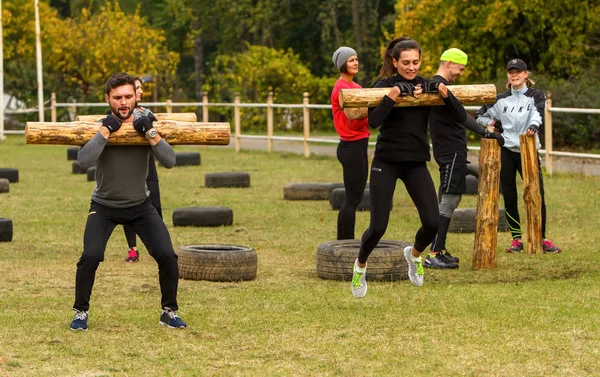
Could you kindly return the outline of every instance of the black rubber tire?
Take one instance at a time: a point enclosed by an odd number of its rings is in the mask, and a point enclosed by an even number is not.
[[[465,194],[469,195],[469,194],[473,195],[477,195],[478,193],[478,178],[479,177],[468,174],[465,178],[466,178],[466,187]]]
[[[173,226],[185,226],[208,227],[227,226],[233,224],[233,212],[231,208],[219,206],[214,207],[192,207],[176,208],[173,212],[172,216]]]
[[[80,147],[69,147],[67,150],[67,160],[77,160]]]
[[[176,152],[176,161],[175,166],[196,166],[201,164],[201,157],[199,152]]]
[[[332,209],[336,210],[340,210],[345,200],[346,196],[344,188],[337,188],[331,191],[330,202]],[[358,206],[356,210],[363,211],[370,211],[370,189],[365,189],[361,201]]]
[[[10,168],[0,168],[0,178],[4,178],[8,179],[10,183],[15,183],[19,181],[19,173],[18,169]]]
[[[8,242],[12,241],[13,235],[13,224],[11,219],[5,218],[0,218],[0,242]]]
[[[453,233],[474,233],[476,225],[476,208],[459,208],[454,211],[449,227],[448,232]],[[498,227],[498,232],[505,232],[509,231],[504,208],[499,208]]]
[[[471,164],[467,164],[467,175],[471,175],[477,178],[479,177],[479,168],[478,164],[469,163]]]
[[[316,254],[316,266],[317,274],[321,279],[350,281],[352,279],[353,267],[356,258],[357,258],[360,245],[360,240],[336,240],[323,243],[318,246]],[[412,245],[408,242],[389,240],[380,240],[378,244],[369,257],[367,268],[367,281],[389,281],[404,280],[408,279],[408,266],[404,256],[404,247]]]
[[[91,167],[87,169],[87,181],[95,181],[95,179],[96,167]]]
[[[283,191],[283,196],[285,200],[328,200],[330,191],[331,183],[289,183],[284,186]]]
[[[252,248],[244,246],[232,245],[184,245],[177,249],[179,272],[179,277],[183,279],[194,280],[223,281],[238,281],[251,280],[255,279],[257,271],[257,256],[256,251]]]
[[[87,170],[82,168],[78,161],[73,161],[72,166],[72,174],[86,174],[87,172]]]
[[[9,180],[5,178],[0,178],[0,193],[7,193],[10,191],[10,187]]]
[[[243,188],[250,187],[250,174],[246,172],[216,172],[212,173],[205,173],[205,187],[212,188]]]

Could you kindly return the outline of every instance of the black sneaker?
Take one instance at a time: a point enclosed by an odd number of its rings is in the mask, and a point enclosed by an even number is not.
[[[424,262],[423,266],[427,268],[442,269],[455,269],[459,267],[459,265],[450,261],[442,253],[438,253],[434,255],[428,254]]]
[[[442,250],[441,254],[445,257],[448,262],[458,264],[460,260],[459,259],[458,257],[453,256],[446,250]]]
[[[183,329],[187,327],[186,323],[177,315],[175,311],[174,311],[169,308],[165,307],[162,312],[160,318],[159,324],[164,326],[168,326],[168,328],[179,328]]]

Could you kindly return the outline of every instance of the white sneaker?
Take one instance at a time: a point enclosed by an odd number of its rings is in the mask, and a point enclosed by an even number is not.
[[[408,264],[408,276],[412,284],[419,287],[423,285],[424,281],[424,273],[421,255],[417,258],[412,256],[413,246],[408,246],[404,248],[404,255],[406,260]]]
[[[366,272],[366,265],[365,267],[365,271],[361,273],[357,271],[358,264],[358,259],[356,259],[354,264],[353,271],[353,275],[351,285],[351,290],[355,298],[361,298],[365,296],[367,291]]]

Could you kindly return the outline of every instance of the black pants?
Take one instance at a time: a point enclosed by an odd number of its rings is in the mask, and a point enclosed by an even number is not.
[[[368,257],[385,233],[389,220],[390,212],[397,179],[402,179],[407,191],[416,207],[421,221],[421,226],[416,233],[414,245],[415,249],[422,252],[433,241],[437,232],[439,211],[436,190],[432,179],[425,162],[394,162],[384,161],[375,157],[371,167],[370,190],[370,225],[362,237],[358,260],[361,264],[367,262]]]
[[[106,245],[114,228],[119,224],[129,224],[139,236],[151,255],[158,262],[159,281],[161,292],[161,308],[168,307],[173,310],[177,310],[178,269],[177,258],[166,226],[148,198],[143,204],[125,209],[110,208],[92,201],[87,219],[84,235],[84,250],[77,264],[75,302],[72,308],[86,312],[89,308],[89,304],[96,273],[99,263],[103,261]]]
[[[147,180],[146,184],[150,193],[149,197],[152,204],[157,211],[160,217],[162,218],[162,210],[160,198],[160,194],[159,185],[158,181],[151,180]],[[124,224],[123,227],[129,248],[135,247],[137,243],[136,240],[136,234],[129,224]]]
[[[338,214],[337,231],[337,240],[354,239],[355,230],[356,210],[362,199],[368,176],[368,138],[355,141],[340,141],[337,148],[337,157],[343,168],[343,175],[345,191],[345,200]]]
[[[511,151],[505,148],[501,148],[501,163],[500,182],[502,189],[507,222],[513,238],[521,238],[521,228],[518,207],[518,196],[516,182],[516,173],[518,172],[522,179],[522,165],[520,153]],[[538,154],[538,168],[540,191],[542,205],[541,212],[542,238],[546,238],[546,208],[544,194],[543,179],[541,167]]]

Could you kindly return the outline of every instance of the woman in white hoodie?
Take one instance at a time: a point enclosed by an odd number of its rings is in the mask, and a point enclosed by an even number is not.
[[[501,150],[501,164],[500,181],[504,199],[507,220],[513,239],[511,244],[506,251],[510,253],[518,253],[523,251],[523,244],[521,240],[521,228],[518,207],[518,197],[516,183],[516,173],[522,176],[522,168],[519,135],[525,133],[529,135],[536,135],[537,150],[541,148],[539,136],[540,127],[542,126],[545,106],[545,96],[543,92],[533,87],[534,81],[530,79],[527,65],[522,59],[511,59],[507,64],[507,91],[497,95],[496,104],[483,106],[477,113],[477,122],[485,127],[492,127],[503,135],[505,143]],[[542,202],[542,245],[544,253],[558,253],[562,250],[546,238],[546,207],[544,197],[543,178],[540,164],[538,164],[541,196]]]

